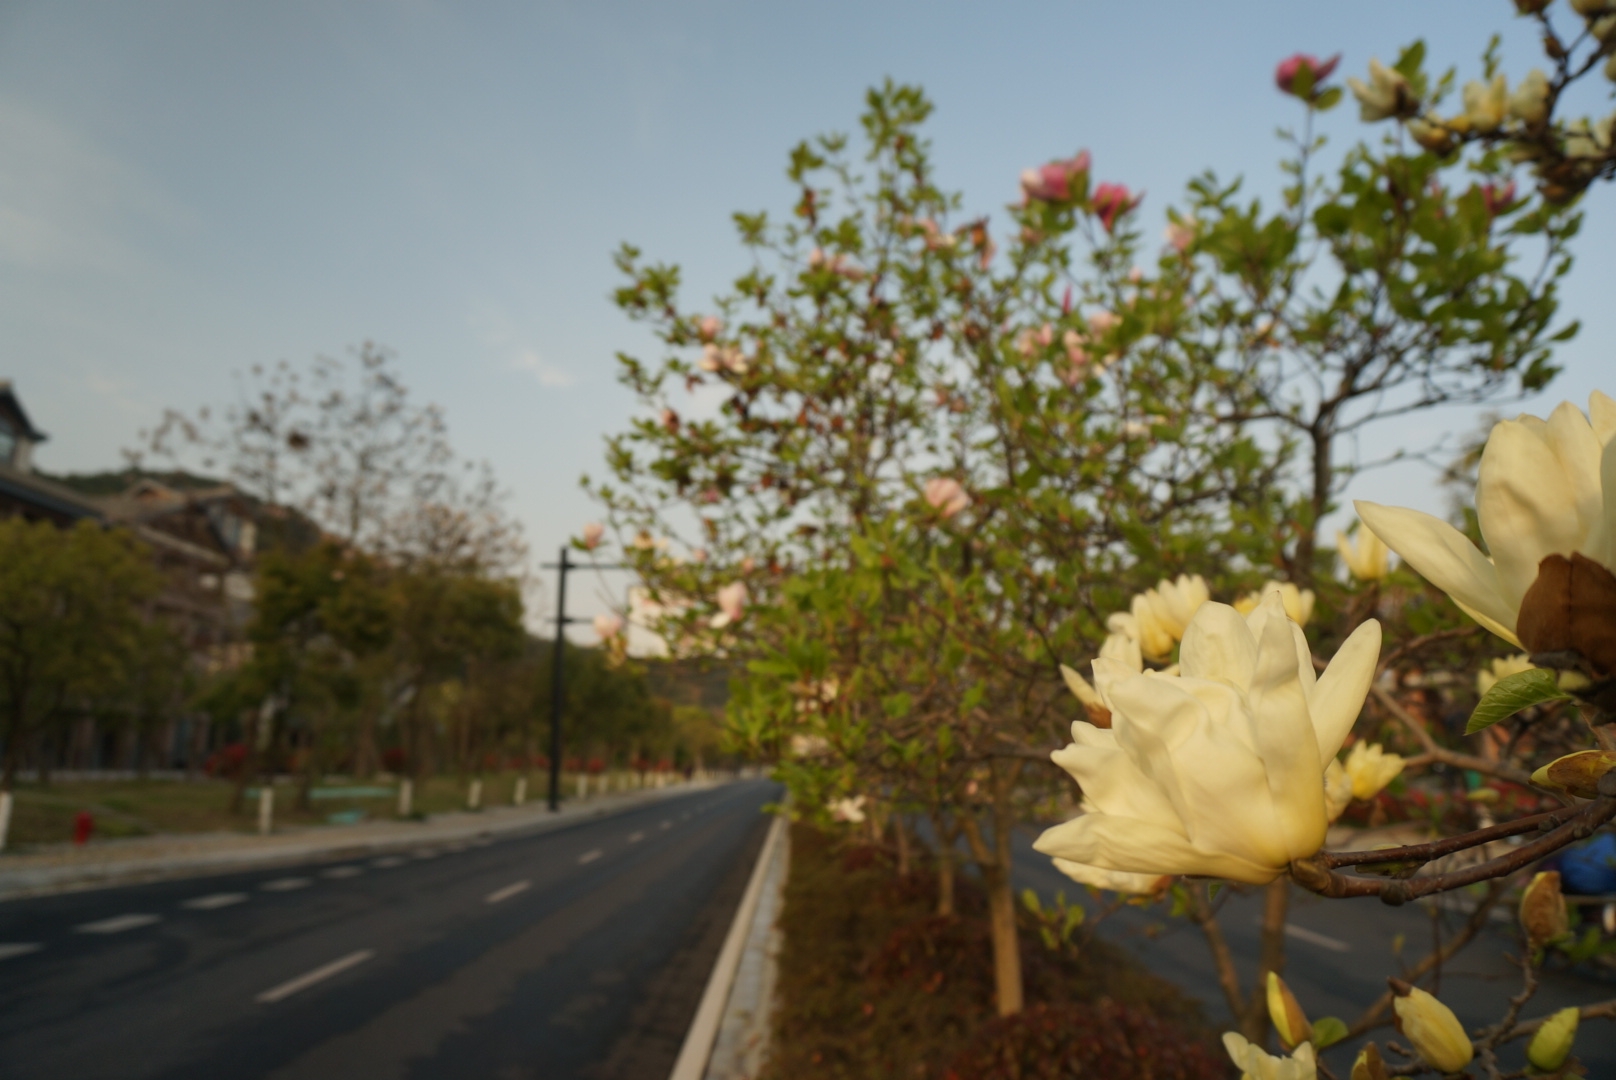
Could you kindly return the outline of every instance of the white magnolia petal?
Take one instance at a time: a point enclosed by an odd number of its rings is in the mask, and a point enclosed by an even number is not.
[[[1323,785],[1323,768],[1313,724],[1309,715],[1307,694],[1299,676],[1299,664],[1289,620],[1270,614],[1259,643],[1258,662],[1250,697],[1258,747],[1273,805],[1274,827],[1283,838],[1284,850],[1290,859],[1310,855],[1322,845],[1327,825]],[[1272,596],[1263,606],[1272,608],[1280,602]]]
[[[1251,723],[1234,688],[1203,681],[1201,687],[1223,698],[1211,709],[1202,698],[1188,692],[1179,680],[1141,676],[1113,689],[1119,708],[1112,718],[1119,742],[1142,772],[1164,793],[1179,817],[1182,832],[1201,850],[1226,852],[1262,865],[1283,866],[1289,861],[1283,837],[1276,824],[1261,757],[1230,735],[1235,723]]]
[[[1477,610],[1464,602],[1449,596],[1462,611],[1484,628],[1513,645],[1520,647],[1520,643],[1512,626],[1506,626],[1490,616]]]
[[[1083,705],[1102,705],[1101,699],[1098,694],[1078,672],[1063,663],[1060,670],[1064,683]]]
[[[1518,610],[1520,601],[1537,576],[1540,560],[1553,553],[1570,555],[1588,536],[1574,512],[1573,489],[1550,443],[1547,423],[1530,424],[1525,417],[1516,421],[1503,421],[1495,425],[1482,455],[1475,498],[1479,524],[1511,610]],[[1488,610],[1466,596],[1456,597]]]
[[[1512,638],[1520,596],[1509,594],[1496,567],[1468,539],[1446,522],[1419,511],[1358,501],[1354,504],[1363,522],[1418,573],[1469,611],[1488,619],[1489,629],[1504,628]]]
[[[1616,436],[1616,400],[1599,391],[1593,391],[1590,396],[1589,413],[1591,426],[1602,445],[1608,445]],[[1604,489],[1608,492],[1612,490],[1608,486]]]
[[[1186,630],[1180,652],[1180,669],[1185,677],[1224,681],[1243,691],[1249,688],[1257,657],[1257,642],[1244,617],[1232,607],[1218,603],[1206,603]]]
[[[1101,889],[1130,894],[1149,894],[1158,892],[1166,875],[1134,873],[1112,870],[1055,857],[1053,861],[1057,870],[1079,883]]]
[[[1578,543],[1581,551],[1590,534],[1597,530],[1603,515],[1600,469],[1600,441],[1582,411],[1570,402],[1563,402],[1550,415],[1547,432],[1549,444],[1563,471],[1570,489],[1573,511],[1583,534]]]
[[[1591,539],[1587,555],[1616,572],[1616,438],[1612,438],[1604,445],[1601,455],[1600,469],[1603,492],[1603,509],[1597,536]],[[1612,409],[1616,411],[1616,403],[1612,403]]]
[[[1045,830],[1032,846],[1041,853],[1079,863],[1128,872],[1150,874],[1189,874],[1216,877],[1263,885],[1279,876],[1283,868],[1268,868],[1226,853],[1201,850],[1179,834],[1149,823],[1103,814],[1086,814]]]
[[[1318,745],[1321,766],[1335,758],[1358,717],[1374,676],[1382,640],[1381,625],[1375,620],[1368,620],[1355,629],[1328,664],[1325,672],[1309,695],[1308,706]]]
[[[1176,810],[1162,792],[1141,773],[1124,750],[1112,743],[1108,748],[1103,740],[1095,739],[1087,745],[1076,744],[1053,752],[1051,758],[1054,763],[1067,771],[1080,786],[1086,801],[1100,812],[1134,818],[1182,832],[1182,826]]]

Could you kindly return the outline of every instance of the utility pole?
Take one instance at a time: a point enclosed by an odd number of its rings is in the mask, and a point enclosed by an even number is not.
[[[564,707],[564,664],[565,628],[570,623],[579,621],[566,616],[566,588],[568,571],[572,568],[606,570],[631,569],[623,564],[576,564],[569,561],[569,546],[563,545],[560,550],[558,562],[554,564],[543,564],[543,568],[558,570],[558,578],[552,682],[550,758],[548,801],[550,812],[559,811],[560,805],[561,771],[563,751],[562,718]]]

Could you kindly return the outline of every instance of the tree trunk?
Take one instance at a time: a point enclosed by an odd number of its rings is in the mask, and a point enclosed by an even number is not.
[[[1015,904],[1008,867],[995,866],[985,873],[990,913],[990,929],[993,948],[997,1013],[1002,1017],[1018,1013],[1023,1008],[1023,989]]]
[[[898,860],[897,867],[898,876],[907,876],[911,870],[911,850],[909,833],[904,818],[902,814],[895,814],[893,821]]]
[[[1270,1023],[1266,1000],[1267,977],[1270,971],[1282,975],[1285,963],[1285,930],[1289,895],[1289,878],[1281,876],[1266,886],[1265,891],[1257,985],[1248,1000],[1247,1011],[1242,1021],[1242,1031],[1249,1040],[1259,1046],[1266,1044]]]

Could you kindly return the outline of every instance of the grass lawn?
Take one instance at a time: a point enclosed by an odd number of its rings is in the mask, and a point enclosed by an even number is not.
[[[257,798],[248,798],[240,815],[229,812],[234,786],[229,781],[203,778],[195,781],[157,780],[84,781],[18,784],[6,850],[72,841],[75,814],[86,810],[94,816],[94,837],[100,839],[170,833],[194,833],[220,831],[256,832],[257,826]],[[274,785],[276,827],[326,825],[331,815],[360,812],[364,821],[396,817],[396,796],[313,800],[310,811],[296,810],[297,785],[285,782]],[[466,809],[468,782],[456,776],[434,777],[414,793],[414,806],[417,813],[432,814]],[[482,806],[486,808],[512,804],[519,773],[502,773],[483,776]],[[328,780],[324,787],[386,787],[396,792],[396,780],[362,781],[344,778]],[[548,779],[537,771],[529,776],[527,800],[534,803],[546,797]],[[568,776],[562,792],[570,797],[576,790]]]

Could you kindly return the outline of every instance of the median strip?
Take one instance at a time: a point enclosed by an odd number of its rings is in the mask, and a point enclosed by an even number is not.
[[[261,993],[254,999],[261,1004],[273,1004],[369,960],[375,956],[375,950],[366,949],[354,952]]]

